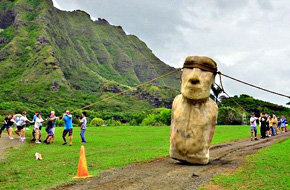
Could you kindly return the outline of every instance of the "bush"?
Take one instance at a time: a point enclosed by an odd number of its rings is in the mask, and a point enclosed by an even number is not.
[[[165,109],[163,110],[162,110],[158,116],[158,121],[166,125],[170,125],[171,121],[171,110],[169,109]]]
[[[141,125],[150,126],[159,126],[170,125],[171,121],[171,110],[166,108],[158,108],[158,110],[156,109],[150,114],[145,118],[143,120],[141,124]]]
[[[109,119],[111,120],[106,120],[106,125],[111,126],[122,126],[123,125],[121,121],[117,120]]]
[[[0,114],[0,126],[1,128],[3,121],[4,123],[5,116],[1,116]]]
[[[217,123],[220,125],[238,125],[242,124],[243,118],[243,113],[238,110],[234,108],[228,107],[220,107],[218,111],[218,116]]]
[[[101,126],[105,124],[105,121],[101,118],[96,118],[92,119],[92,121],[90,123],[90,125],[95,126]]]
[[[154,124],[158,122],[157,121],[156,115],[152,114],[150,114],[145,118],[144,118],[141,124],[142,125],[146,126],[150,126],[151,125],[152,126],[156,125]]]
[[[64,121],[61,119],[57,119],[56,122],[56,127],[59,127],[64,126]]]

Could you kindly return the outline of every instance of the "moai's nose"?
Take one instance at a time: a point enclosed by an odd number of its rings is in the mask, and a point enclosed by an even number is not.
[[[196,85],[200,83],[200,74],[201,70],[197,68],[193,68],[191,72],[190,78],[189,81],[192,85]]]

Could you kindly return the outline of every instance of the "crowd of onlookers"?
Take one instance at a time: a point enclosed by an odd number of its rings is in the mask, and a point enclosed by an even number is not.
[[[252,114],[250,118],[251,132],[251,140],[258,140],[257,135],[257,122],[259,122],[261,137],[262,139],[277,135],[283,133],[287,132],[287,127],[288,125],[287,120],[285,116],[280,117],[282,118],[276,117],[273,113],[273,115],[266,114],[261,112],[260,117],[256,117],[255,114]],[[255,135],[253,138],[253,134]]]
[[[68,110],[60,117],[56,117],[54,110],[50,112],[46,119],[43,119],[42,114],[37,110],[34,115],[32,120],[29,120],[25,111],[21,114],[9,115],[5,118],[2,126],[0,130],[0,138],[3,131],[6,129],[9,139],[14,139],[13,132],[18,135],[21,142],[25,141],[25,131],[29,124],[34,126],[32,132],[32,141],[38,144],[41,143],[42,132],[42,126],[44,122],[46,122],[46,126],[45,130],[47,134],[46,138],[43,142],[47,144],[54,142],[55,136],[56,119],[62,119],[64,122],[64,128],[62,136],[64,141],[63,145],[67,145],[66,137],[68,133],[70,141],[69,145],[72,146],[73,134],[73,125],[72,123],[73,117]],[[86,112],[82,112],[82,116],[78,117],[79,123],[81,127],[81,131],[80,136],[81,134],[82,143],[86,143],[85,136],[86,127],[87,125]],[[17,127],[14,132],[13,126]]]

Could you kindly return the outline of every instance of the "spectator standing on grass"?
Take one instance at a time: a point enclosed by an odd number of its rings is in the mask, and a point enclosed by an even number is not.
[[[279,130],[277,126],[278,126],[278,122],[277,118],[273,113],[272,123],[273,121],[273,128],[276,136],[277,135],[278,135]]]
[[[273,117],[271,116],[269,116],[269,123],[270,131],[269,129],[270,134],[269,132],[270,135],[268,136],[275,136],[275,129],[273,127]]]
[[[287,118],[284,119],[286,119],[285,126],[285,132],[287,132],[288,122],[287,123]]]
[[[82,140],[82,143],[86,143],[85,136],[86,129],[87,125],[86,112],[82,112],[82,116],[80,120],[79,118],[80,128],[81,126],[81,131],[80,135]]]
[[[266,124],[266,136],[267,138],[271,136],[270,133],[270,126],[269,128],[270,121],[269,123],[270,119],[268,114],[266,114],[267,119]]]
[[[251,138],[250,136],[251,140],[252,141],[253,141],[253,133],[255,133],[255,138],[254,139],[257,140],[258,140],[257,137],[257,129],[256,122],[258,119],[259,118],[255,117],[255,114],[251,114],[250,122],[251,130]]]
[[[259,119],[260,123],[261,138],[263,139],[267,137],[266,136],[267,124],[266,125],[267,121],[267,116],[266,118],[265,113],[262,113]]]
[[[35,133],[35,143],[39,144],[41,143],[40,140],[41,134],[41,130],[42,122],[44,122],[40,113],[39,112],[35,121],[34,127]]]
[[[286,131],[286,120],[285,116],[282,116],[281,121],[281,125],[282,133],[285,133]]]
[[[277,123],[278,121],[277,127],[280,133],[281,133],[281,120],[278,116],[277,118]]]
[[[72,142],[73,138],[72,134],[73,132],[72,117],[72,116],[69,111],[68,109],[63,116],[64,123],[64,127],[63,136],[62,136],[64,141],[63,145],[66,145],[67,143],[66,139],[66,135],[69,134],[70,142],[70,144],[68,145],[72,146]]]

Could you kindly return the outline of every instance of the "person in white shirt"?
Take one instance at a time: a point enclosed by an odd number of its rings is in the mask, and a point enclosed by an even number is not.
[[[79,118],[79,122],[81,127],[81,131],[80,135],[82,140],[82,143],[86,143],[85,134],[85,133],[87,126],[86,112],[82,112],[82,116],[80,120]]]
[[[251,142],[253,139],[253,133],[255,133],[255,140],[258,140],[257,135],[257,131],[256,120],[258,120],[257,116],[256,118],[255,115],[256,114],[251,114],[250,122],[251,128]]]
[[[39,112],[35,121],[34,127],[35,133],[35,139],[37,140],[34,142],[38,144],[41,143],[40,140],[41,131],[40,128],[42,124],[43,121],[44,123],[44,120],[42,118],[40,113]]]
[[[18,114],[15,115],[16,126],[17,128],[15,131],[16,134],[20,136],[20,140],[22,143],[25,139],[25,127],[27,122],[31,122],[27,119],[26,114],[26,112],[24,111],[22,115]]]

